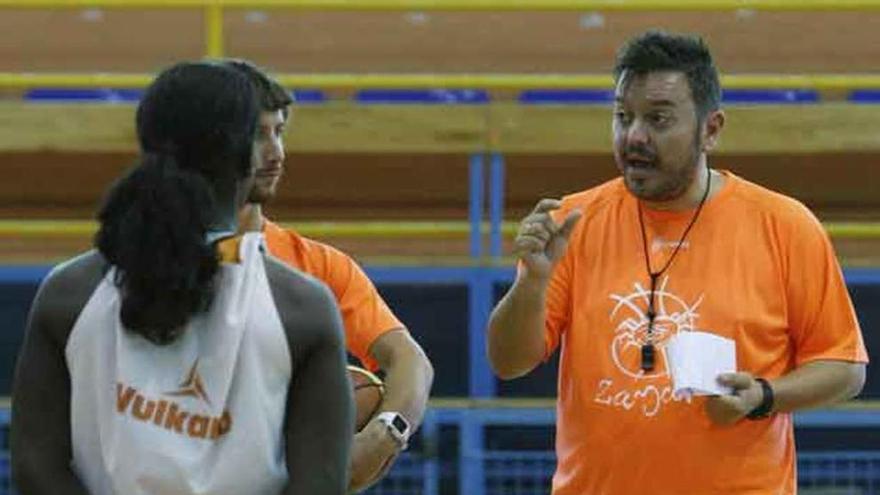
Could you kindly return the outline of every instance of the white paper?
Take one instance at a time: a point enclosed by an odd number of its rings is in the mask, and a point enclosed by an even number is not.
[[[734,341],[711,333],[695,331],[684,331],[672,336],[666,347],[667,357],[675,395],[689,397],[693,395],[719,395],[732,393],[732,388],[718,384],[717,378],[720,374],[736,372],[736,347]]]

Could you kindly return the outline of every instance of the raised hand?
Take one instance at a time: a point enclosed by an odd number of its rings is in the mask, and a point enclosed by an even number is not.
[[[524,265],[527,276],[544,279],[549,278],[553,268],[562,256],[567,248],[569,238],[574,227],[583,214],[580,210],[573,210],[564,218],[561,224],[557,224],[551,216],[551,212],[561,207],[561,201],[554,199],[541,199],[531,213],[522,220],[514,242],[513,252]]]

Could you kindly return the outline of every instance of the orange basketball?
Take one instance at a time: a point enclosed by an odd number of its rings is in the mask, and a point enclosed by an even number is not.
[[[356,409],[356,431],[361,431],[363,428],[377,412],[384,396],[384,384],[376,375],[365,369],[352,365],[348,365],[349,376],[352,384],[353,393]]]

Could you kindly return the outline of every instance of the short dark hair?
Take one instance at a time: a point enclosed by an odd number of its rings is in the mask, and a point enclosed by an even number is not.
[[[293,103],[293,99],[290,93],[279,83],[267,74],[267,72],[249,61],[240,59],[230,59],[225,61],[226,65],[238,71],[247,77],[256,91],[261,107],[262,111],[273,111],[282,110],[285,120],[288,116],[288,107]]]
[[[703,118],[711,112],[720,108],[721,100],[721,91],[718,71],[707,45],[702,38],[696,36],[668,33],[661,31],[652,30],[630,39],[618,52],[613,72],[616,83],[625,74],[644,75],[651,72],[666,71],[681,72],[685,74],[696,108],[698,117]]]

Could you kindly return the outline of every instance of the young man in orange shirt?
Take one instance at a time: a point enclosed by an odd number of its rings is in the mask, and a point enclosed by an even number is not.
[[[360,267],[347,255],[328,245],[302,236],[292,230],[285,229],[267,219],[262,212],[262,205],[274,196],[284,167],[284,154],[283,136],[292,99],[283,87],[254,65],[243,61],[227,61],[229,65],[248,75],[257,90],[262,108],[255,147],[257,163],[253,190],[239,218],[242,231],[263,231],[269,252],[294,267],[313,276],[327,285],[335,296],[341,312],[346,336],[346,348],[368,368],[384,370],[385,395],[379,412],[353,439],[350,490],[356,492],[369,487],[387,473],[397,456],[406,446],[406,440],[416,430],[424,415],[433,379],[433,368],[422,349],[388,307]]]
[[[629,41],[619,52],[614,72],[616,84],[612,123],[614,156],[622,177],[560,200],[543,199],[521,223],[514,245],[520,268],[513,287],[495,309],[489,324],[488,345],[491,364],[503,380],[526,374],[561,347],[558,390],[557,469],[553,481],[553,495],[654,493],[658,494],[791,494],[796,492],[795,451],[791,412],[850,399],[862,389],[867,357],[856,317],[831,244],[818,220],[801,203],[708,165],[707,153],[714,148],[724,125],[718,74],[706,45],[699,39],[650,31]],[[717,381],[734,389],[732,394],[688,399],[672,392],[665,347],[674,334],[698,330],[735,340],[737,372],[719,376]]]

